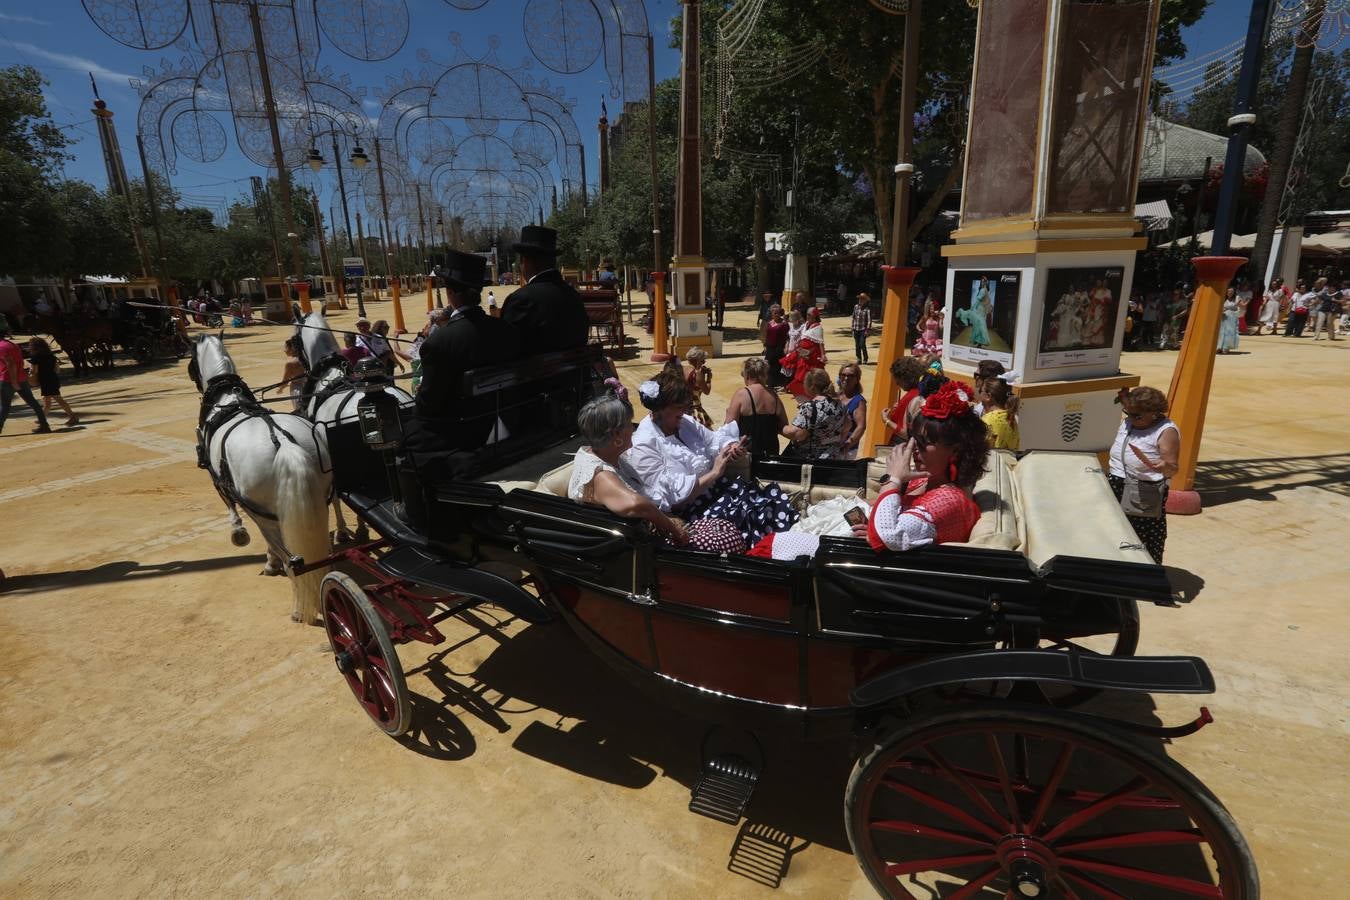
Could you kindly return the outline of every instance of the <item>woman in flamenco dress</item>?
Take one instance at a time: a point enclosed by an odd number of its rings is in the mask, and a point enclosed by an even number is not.
[[[942,330],[942,312],[937,307],[934,299],[931,295],[926,301],[923,313],[920,318],[920,324],[923,330],[920,336],[916,339],[913,349],[913,355],[917,357],[940,357],[943,351]]]
[[[783,357],[780,361],[784,371],[792,370],[793,376],[786,390],[801,403],[811,399],[804,385],[805,375],[812,369],[825,367],[827,363],[824,342],[824,332],[816,310],[812,310],[813,315],[809,319],[794,351]]]

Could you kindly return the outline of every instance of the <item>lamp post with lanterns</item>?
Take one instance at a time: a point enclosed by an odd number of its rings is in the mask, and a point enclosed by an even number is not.
[[[354,241],[341,158],[336,131],[331,131],[332,147],[349,250],[350,255],[364,257],[364,247],[361,254],[357,253]],[[370,159],[360,144],[356,142],[349,157],[350,163],[358,170],[364,169]],[[321,171],[326,161],[314,142],[308,154],[308,165],[316,174]],[[366,314],[363,299],[363,278],[358,278],[357,286],[358,315],[363,318]],[[345,280],[345,271],[341,277]]]

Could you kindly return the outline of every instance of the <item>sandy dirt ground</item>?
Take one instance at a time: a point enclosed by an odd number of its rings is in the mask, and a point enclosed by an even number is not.
[[[600,897],[757,896],[771,891],[727,869],[737,829],[686,812],[703,726],[658,708],[588,655],[562,626],[526,628],[490,607],[447,625],[445,646],[406,645],[400,653],[415,695],[416,732],[399,742],[373,728],[337,676],[320,629],[291,624],[288,583],[260,576],[260,540],[241,550],[230,545],[224,510],[192,453],[198,397],[181,362],[144,369],[121,363],[111,375],[68,385],[67,396],[86,421],[79,427],[33,437],[27,411],[14,415],[0,439],[0,563],[7,575],[0,606],[0,897],[317,897],[374,895]],[[1203,515],[1172,519],[1167,561],[1204,576],[1206,591],[1189,607],[1144,609],[1140,652],[1203,655],[1216,673],[1215,724],[1166,748],[1207,783],[1233,812],[1255,851],[1269,898],[1344,897],[1350,794],[1345,523],[1350,520],[1350,420],[1342,391],[1350,343],[1243,337],[1240,353],[1218,359],[1202,454]],[[841,814],[849,748],[776,743],[748,820],[789,835],[794,851],[781,896],[870,897],[847,846]],[[283,328],[228,331],[228,346],[249,383],[271,383],[281,375]],[[745,354],[755,351],[752,312],[734,310],[709,409],[719,420]],[[1127,354],[1122,367],[1165,389],[1176,353]],[[1200,698],[1161,697],[1151,715],[1172,724],[1194,718]],[[844,318],[827,320],[836,364],[851,350]],[[630,385],[654,371],[645,354],[621,367]],[[419,297],[408,304],[410,322],[423,322]]]

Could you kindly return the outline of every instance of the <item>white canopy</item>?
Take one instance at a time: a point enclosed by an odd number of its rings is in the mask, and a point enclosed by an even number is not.
[[[1305,236],[1302,245],[1302,250],[1331,255],[1339,255],[1350,251],[1350,231],[1336,231],[1317,235]]]
[[[1229,250],[1250,250],[1254,247],[1256,234],[1240,235],[1231,235],[1229,246]],[[1211,229],[1198,234],[1196,239],[1199,247],[1205,249],[1211,249],[1214,233]],[[1160,248],[1183,247],[1188,246],[1190,242],[1189,236],[1179,237],[1174,241],[1160,244]]]
[[[1166,200],[1156,200],[1136,204],[1134,212],[1135,218],[1144,220],[1147,231],[1165,231],[1170,227],[1172,219],[1172,213]]]

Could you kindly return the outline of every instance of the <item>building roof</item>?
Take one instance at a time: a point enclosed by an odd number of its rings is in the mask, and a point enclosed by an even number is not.
[[[1205,159],[1212,158],[1211,165],[1221,164],[1225,158],[1228,138],[1164,120],[1151,115],[1145,127],[1143,152],[1140,167],[1140,182],[1174,182],[1198,179],[1205,174]],[[1267,161],[1260,149],[1248,145],[1243,170],[1249,174]]]

